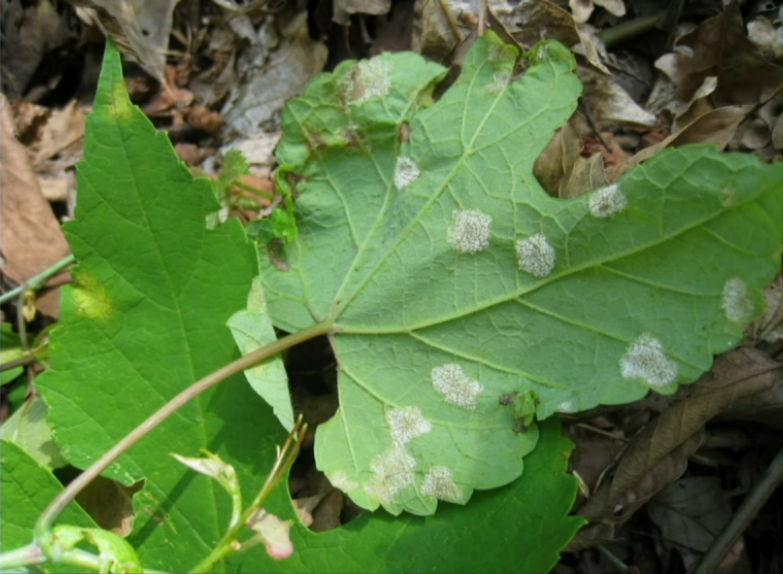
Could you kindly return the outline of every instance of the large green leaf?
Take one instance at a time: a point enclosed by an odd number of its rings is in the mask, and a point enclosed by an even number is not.
[[[0,476],[0,490],[2,491],[0,519],[0,550],[6,552],[33,543],[33,527],[40,514],[53,498],[62,490],[62,486],[50,470],[38,462],[18,445],[3,439],[0,443],[0,465],[2,469]],[[66,508],[61,517],[62,522],[77,526],[93,528],[97,526],[79,505],[73,504]],[[78,568],[72,566],[49,564],[44,569],[49,572],[79,572]]]
[[[73,270],[76,287],[63,293],[61,324],[50,336],[51,370],[37,379],[37,386],[49,408],[48,420],[65,459],[83,469],[161,406],[197,379],[235,359],[238,354],[226,323],[232,313],[245,306],[252,278],[257,272],[255,252],[235,219],[213,231],[205,231],[205,217],[218,207],[207,181],[193,178],[186,167],[179,162],[165,134],[157,132],[139,109],[130,104],[122,77],[120,58],[115,48],[108,46],[93,113],[88,118],[84,161],[78,167],[79,194],[75,220],[66,226],[67,237],[80,266]],[[230,515],[229,501],[219,485],[177,463],[169,453],[194,456],[205,447],[233,465],[250,489],[264,480],[275,444],[254,431],[265,404],[239,375],[190,402],[109,468],[105,475],[127,485],[144,478],[144,490],[135,496],[136,517],[131,538],[147,568],[184,571],[205,556],[224,532]]]
[[[333,344],[338,359],[340,407],[335,417],[317,430],[316,461],[330,479],[364,508],[432,514],[439,498],[464,503],[474,490],[504,486],[523,472],[523,458],[536,444],[536,431],[520,432],[519,411],[499,399],[511,393],[537,406],[537,417],[641,399],[651,388],[667,394],[709,369],[714,355],[738,344],[743,324],[761,312],[760,290],[779,269],[783,220],[783,165],[763,165],[754,156],[724,155],[707,146],[669,150],[625,175],[617,184],[565,202],[546,195],[532,174],[534,161],[552,135],[574,110],[580,89],[570,52],[555,42],[541,43],[529,57],[530,66],[521,78],[513,80],[516,52],[489,32],[468,53],[461,75],[435,104],[430,95],[446,71],[411,54],[385,54],[365,62],[349,62],[313,81],[302,98],[290,101],[284,114],[278,181],[283,186],[295,186],[300,236],[271,259],[261,250],[262,274],[273,322],[291,332],[321,321],[333,325]]]
[[[583,519],[568,516],[577,490],[576,480],[566,472],[568,457],[573,446],[560,435],[559,419],[553,418],[541,424],[541,439],[536,449],[526,459],[526,474],[505,488],[475,494],[468,506],[442,505],[435,516],[421,517],[409,515],[393,517],[383,513],[365,513],[342,528],[318,534],[311,532],[298,522],[291,532],[295,553],[286,561],[274,561],[263,553],[241,554],[231,560],[240,572],[548,572],[559,559],[559,553],[583,523]],[[278,488],[268,506],[271,511],[283,516],[292,516],[291,504],[285,488]]]

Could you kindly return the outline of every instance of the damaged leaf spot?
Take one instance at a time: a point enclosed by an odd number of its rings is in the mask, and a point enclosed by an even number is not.
[[[738,278],[732,278],[726,282],[723,289],[722,296],[722,306],[728,319],[733,322],[743,324],[749,322],[755,314],[755,306],[749,295],[748,289],[746,283]]]
[[[626,379],[642,379],[647,385],[658,388],[666,386],[675,382],[678,372],[678,363],[666,356],[662,342],[648,333],[644,333],[640,337],[630,344],[620,361],[621,374]]]
[[[432,425],[422,414],[419,408],[414,406],[390,409],[386,414],[386,418],[390,428],[390,432],[393,440],[396,445],[401,446],[409,442],[413,439],[428,433],[432,430]]]
[[[91,320],[106,321],[112,315],[114,310],[111,299],[103,286],[99,284],[97,280],[94,276],[83,273],[79,273],[75,281],[76,286],[73,292],[73,296],[76,303],[79,314]]]
[[[395,446],[389,450],[376,456],[371,462],[370,467],[372,478],[363,488],[368,495],[382,503],[388,504],[399,491],[413,484],[416,461],[403,447]]]
[[[330,482],[334,487],[343,492],[348,492],[358,487],[358,485],[355,481],[351,480],[343,470],[337,470],[328,477]]]
[[[556,259],[556,253],[544,234],[538,233],[523,240],[516,240],[516,249],[518,265],[520,269],[536,277],[544,277],[549,275],[554,268]]]
[[[625,210],[627,206],[627,200],[617,184],[613,184],[596,190],[589,199],[588,206],[591,215],[596,218],[602,219],[611,217]]]
[[[459,253],[476,253],[485,249],[489,246],[490,232],[490,226],[492,222],[492,217],[477,209],[469,210],[453,210],[452,215],[452,223],[447,232],[447,239],[450,246]]]
[[[349,101],[349,105],[358,106],[375,97],[382,98],[389,95],[391,87],[391,64],[387,61],[376,58],[376,59],[361,61],[357,64],[353,74],[353,83]]]
[[[431,372],[431,380],[436,391],[443,396],[447,403],[469,410],[474,410],[477,406],[479,394],[483,391],[483,387],[478,381],[469,379],[459,364],[450,363],[442,366],[433,368]]]
[[[457,502],[463,497],[461,491],[458,486],[454,483],[451,470],[443,466],[434,466],[428,471],[423,480],[421,488],[421,495],[433,497],[441,500],[453,502]]]
[[[493,76],[493,80],[488,89],[490,93],[497,94],[501,93],[508,85],[511,79],[511,75],[509,71],[505,70],[496,72]]]
[[[417,180],[421,173],[418,165],[412,158],[405,156],[400,156],[398,159],[395,167],[394,180],[395,187],[399,190],[401,190],[407,187],[412,183]]]

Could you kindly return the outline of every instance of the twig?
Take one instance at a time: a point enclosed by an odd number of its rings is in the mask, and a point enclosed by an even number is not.
[[[30,353],[22,356],[16,359],[0,364],[0,372],[13,369],[14,368],[27,365],[36,362],[37,359],[34,354]]]
[[[328,334],[332,328],[332,322],[322,322],[277,340],[238,359],[199,380],[177,395],[128,434],[59,493],[43,512],[37,521],[35,527],[35,540],[45,540],[55,520],[73,499],[93,480],[121,455],[185,404],[203,392],[231,376],[291,347],[320,335]]]
[[[72,253],[52,266],[31,278],[22,284],[11,290],[0,295],[0,304],[5,303],[20,295],[24,292],[30,290],[35,290],[39,288],[50,278],[56,275],[65,268],[75,262],[75,258]]]
[[[780,449],[770,464],[759,482],[745,498],[728,524],[715,539],[693,571],[693,574],[708,574],[714,572],[755,517],[769,497],[783,480],[783,449]]]

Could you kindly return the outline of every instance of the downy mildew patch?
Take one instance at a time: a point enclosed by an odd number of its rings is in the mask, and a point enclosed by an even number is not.
[[[380,502],[388,504],[399,491],[413,484],[416,461],[403,447],[396,446],[374,457],[370,465],[372,476],[369,482],[363,486],[364,491],[371,497]]]
[[[405,445],[413,439],[428,433],[432,430],[432,425],[423,415],[418,407],[411,406],[400,408],[391,408],[386,413],[386,419],[390,429],[390,433],[393,440],[396,445],[401,446]]]
[[[447,241],[452,248],[459,253],[476,253],[487,248],[490,242],[490,228],[492,221],[492,217],[478,209],[462,210],[457,209],[452,212],[452,223],[447,232]]]
[[[747,284],[742,280],[738,278],[733,278],[728,280],[724,286],[722,294],[722,307],[725,312],[726,316],[730,321],[741,324],[749,322],[753,317],[755,313],[755,306],[749,295]]]
[[[498,94],[502,92],[508,85],[511,79],[510,71],[505,70],[499,71],[494,74],[492,83],[488,87],[488,91],[493,94]]]
[[[554,268],[556,260],[556,252],[543,233],[537,233],[525,239],[517,240],[515,245],[518,265],[520,269],[536,277],[544,277],[549,275]]]
[[[398,190],[402,190],[418,179],[421,173],[418,164],[412,158],[405,156],[400,156],[397,160],[394,175],[394,185]]]
[[[434,466],[428,471],[424,477],[420,491],[422,495],[434,497],[441,500],[453,502],[459,502],[463,497],[460,488],[454,483],[451,470],[443,466]]]
[[[375,97],[382,98],[389,95],[391,88],[391,63],[378,58],[374,58],[370,60],[363,60],[357,63],[353,75],[352,96],[349,101],[349,105],[360,105],[370,99]]]
[[[627,206],[627,200],[617,183],[608,186],[600,188],[592,193],[588,201],[588,207],[591,215],[596,218],[602,219],[611,217],[625,210]]]
[[[662,342],[648,333],[644,333],[630,344],[619,362],[622,376],[626,379],[642,379],[648,386],[660,388],[675,383],[678,373],[678,363],[671,359],[665,354]]]
[[[328,477],[329,481],[334,487],[343,492],[348,492],[358,487],[358,483],[350,479],[344,471],[338,470]]]
[[[447,403],[469,410],[474,410],[478,403],[478,396],[485,389],[478,381],[470,379],[464,372],[461,366],[455,363],[449,363],[432,369],[431,378],[434,389],[444,398]]]

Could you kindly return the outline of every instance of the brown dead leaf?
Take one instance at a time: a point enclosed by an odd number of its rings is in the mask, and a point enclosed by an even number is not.
[[[127,536],[132,531],[133,521],[135,516],[132,499],[134,494],[143,489],[144,481],[140,481],[129,487],[123,485],[115,481],[99,476],[94,480],[78,495],[76,500],[90,515],[100,527],[111,531],[120,536]]]
[[[708,97],[712,108],[743,105],[756,105],[766,102],[783,88],[783,68],[768,62],[753,43],[747,37],[737,1],[732,3],[724,11],[704,21],[691,32],[678,39],[674,51],[659,58],[656,65],[663,73],[651,95],[648,107],[656,111],[668,109],[677,117],[687,113],[695,101]]]
[[[81,18],[89,23],[96,23],[126,53],[136,60],[146,71],[162,84],[166,81],[164,74],[166,52],[168,48],[174,9],[180,0],[158,0],[151,2],[144,0],[72,0],[72,4],[78,5],[77,12]]]
[[[30,151],[34,153],[33,165],[36,169],[45,161],[75,145],[81,150],[85,130],[86,118],[86,111],[79,107],[77,100],[73,100],[61,109],[52,110],[39,133],[38,139],[30,145]]]
[[[743,399],[767,391],[780,382],[779,369],[771,369],[767,356],[755,349],[741,348],[718,357],[711,371],[684,391],[685,398],[657,417],[634,437],[611,475],[596,490],[592,498],[577,509],[577,513],[594,523],[615,524],[625,522],[643,504],[667,485],[680,477],[687,467],[687,459],[701,444],[706,422]],[[569,552],[582,548],[598,537],[590,528],[601,528],[595,524],[579,533],[569,548]]]
[[[639,106],[631,97],[612,77],[583,66],[578,66],[576,72],[583,85],[583,103],[587,105],[599,130],[611,129],[618,123],[627,123],[646,126],[655,126],[657,121],[656,116]]]
[[[594,154],[587,159],[582,156],[583,144],[582,139],[571,123],[566,123],[549,142],[534,164],[534,174],[546,191],[554,197],[565,198],[575,197],[607,184],[604,174],[602,155]]]
[[[350,16],[354,14],[384,15],[388,13],[391,7],[391,0],[334,0],[333,5],[333,21],[343,26],[348,26],[350,23]]]
[[[629,156],[617,140],[612,132],[600,132],[600,139],[595,136],[586,136],[583,138],[584,144],[584,149],[582,153],[583,157],[591,157],[595,154],[600,154],[603,160],[603,167],[610,167],[628,159]]]
[[[685,127],[679,132],[673,133],[658,143],[643,149],[631,157],[607,170],[607,178],[609,182],[615,182],[626,172],[638,164],[652,157],[664,148],[681,146],[692,143],[708,143],[716,145],[721,150],[725,148],[733,138],[738,127],[743,120],[752,110],[754,106],[729,106],[706,113]]]
[[[186,122],[196,129],[201,130],[212,135],[222,127],[222,119],[219,113],[209,110],[203,106],[195,105],[187,113],[185,117]]]
[[[0,166],[2,204],[3,208],[0,212],[0,236],[4,261],[2,272],[16,283],[22,283],[51,266],[67,255],[70,251],[50,206],[43,196],[32,168],[29,156],[24,148],[16,139],[11,131],[13,124],[9,105],[4,96],[0,96],[0,147],[3,160]],[[35,304],[43,314],[57,318],[59,310],[59,291],[49,291],[41,295]],[[49,286],[59,285],[67,279],[67,271],[50,280]]]

